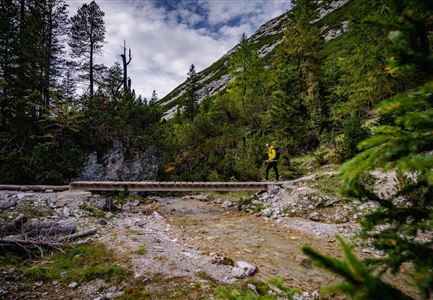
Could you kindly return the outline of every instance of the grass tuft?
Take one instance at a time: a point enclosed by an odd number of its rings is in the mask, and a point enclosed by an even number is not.
[[[67,249],[65,253],[55,253],[50,257],[48,261],[42,261],[37,265],[26,268],[24,272],[28,278],[39,281],[59,280],[66,283],[73,281],[84,283],[98,278],[108,281],[118,282],[125,278],[127,272],[114,260],[112,253],[103,244],[84,244],[73,248]]]

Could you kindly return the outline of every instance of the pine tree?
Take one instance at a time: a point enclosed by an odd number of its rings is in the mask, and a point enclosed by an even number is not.
[[[102,81],[101,86],[103,91],[112,98],[115,98],[119,96],[119,91],[123,83],[123,73],[122,68],[119,62],[115,62],[107,71],[105,75],[105,77]]]
[[[15,71],[17,63],[18,40],[19,26],[19,7],[11,0],[0,1],[0,125],[5,126],[6,120],[11,117],[10,101],[12,100],[12,95],[14,88]]]
[[[75,98],[76,92],[76,83],[75,70],[75,66],[74,62],[70,61],[69,61],[65,63],[65,67],[62,78],[60,83],[59,90],[61,94],[64,98],[70,102]]]
[[[94,56],[102,52],[102,48],[105,37],[105,24],[103,18],[105,14],[96,3],[94,0],[89,4],[85,4],[80,8],[78,10],[76,15],[72,17],[71,21],[72,25],[70,33],[69,42],[68,42],[74,58],[81,59],[80,64],[82,69],[87,71],[85,76],[89,79],[89,90],[91,98],[94,94],[95,68]]]
[[[62,0],[47,0],[43,2],[42,15],[44,25],[43,28],[43,45],[44,49],[43,62],[43,72],[44,80],[43,78],[44,86],[42,91],[45,102],[48,108],[50,104],[50,93],[57,83],[58,76],[59,76],[63,67],[64,41],[66,37],[68,28],[67,23],[67,4]]]
[[[198,100],[197,96],[198,84],[197,74],[196,73],[194,64],[192,64],[187,74],[187,96],[185,106],[185,112],[188,119],[193,120],[197,112]]]
[[[152,95],[150,99],[149,105],[150,104],[155,104],[158,100],[158,96],[155,90],[153,90]]]

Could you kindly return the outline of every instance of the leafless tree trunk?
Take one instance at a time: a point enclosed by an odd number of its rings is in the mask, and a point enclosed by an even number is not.
[[[132,79],[128,78],[127,70],[127,67],[130,63],[132,59],[131,50],[130,48],[129,51],[129,56],[127,61],[126,54],[126,43],[124,40],[123,52],[124,53],[120,55],[122,59],[123,65],[123,82],[124,92],[129,91],[131,91],[131,80]]]

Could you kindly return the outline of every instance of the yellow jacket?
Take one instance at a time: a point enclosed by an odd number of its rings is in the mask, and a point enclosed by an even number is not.
[[[277,153],[274,147],[270,146],[267,151],[268,159],[267,161],[269,162],[277,160],[276,159]]]

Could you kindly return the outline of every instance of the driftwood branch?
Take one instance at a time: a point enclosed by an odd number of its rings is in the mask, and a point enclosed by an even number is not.
[[[78,233],[77,233],[62,237],[58,239],[61,242],[72,241],[77,239],[89,236],[95,234],[97,231],[97,229],[93,229],[91,230],[86,231]]]
[[[29,248],[47,247],[52,248],[60,248],[64,245],[63,244],[59,242],[48,241],[40,240],[41,241],[36,240],[20,239],[15,239],[4,238],[0,239],[0,247],[14,246],[15,245],[22,246],[26,246]]]
[[[0,252],[6,250],[23,250],[29,252],[35,249],[39,250],[42,255],[43,253],[42,248],[50,248],[59,250],[68,242],[72,241],[95,234],[97,230],[95,229],[89,230],[82,232],[76,232],[76,225],[75,221],[71,220],[62,221],[58,220],[53,220],[47,221],[37,220],[27,223],[27,215],[21,214],[16,219],[0,228]]]

